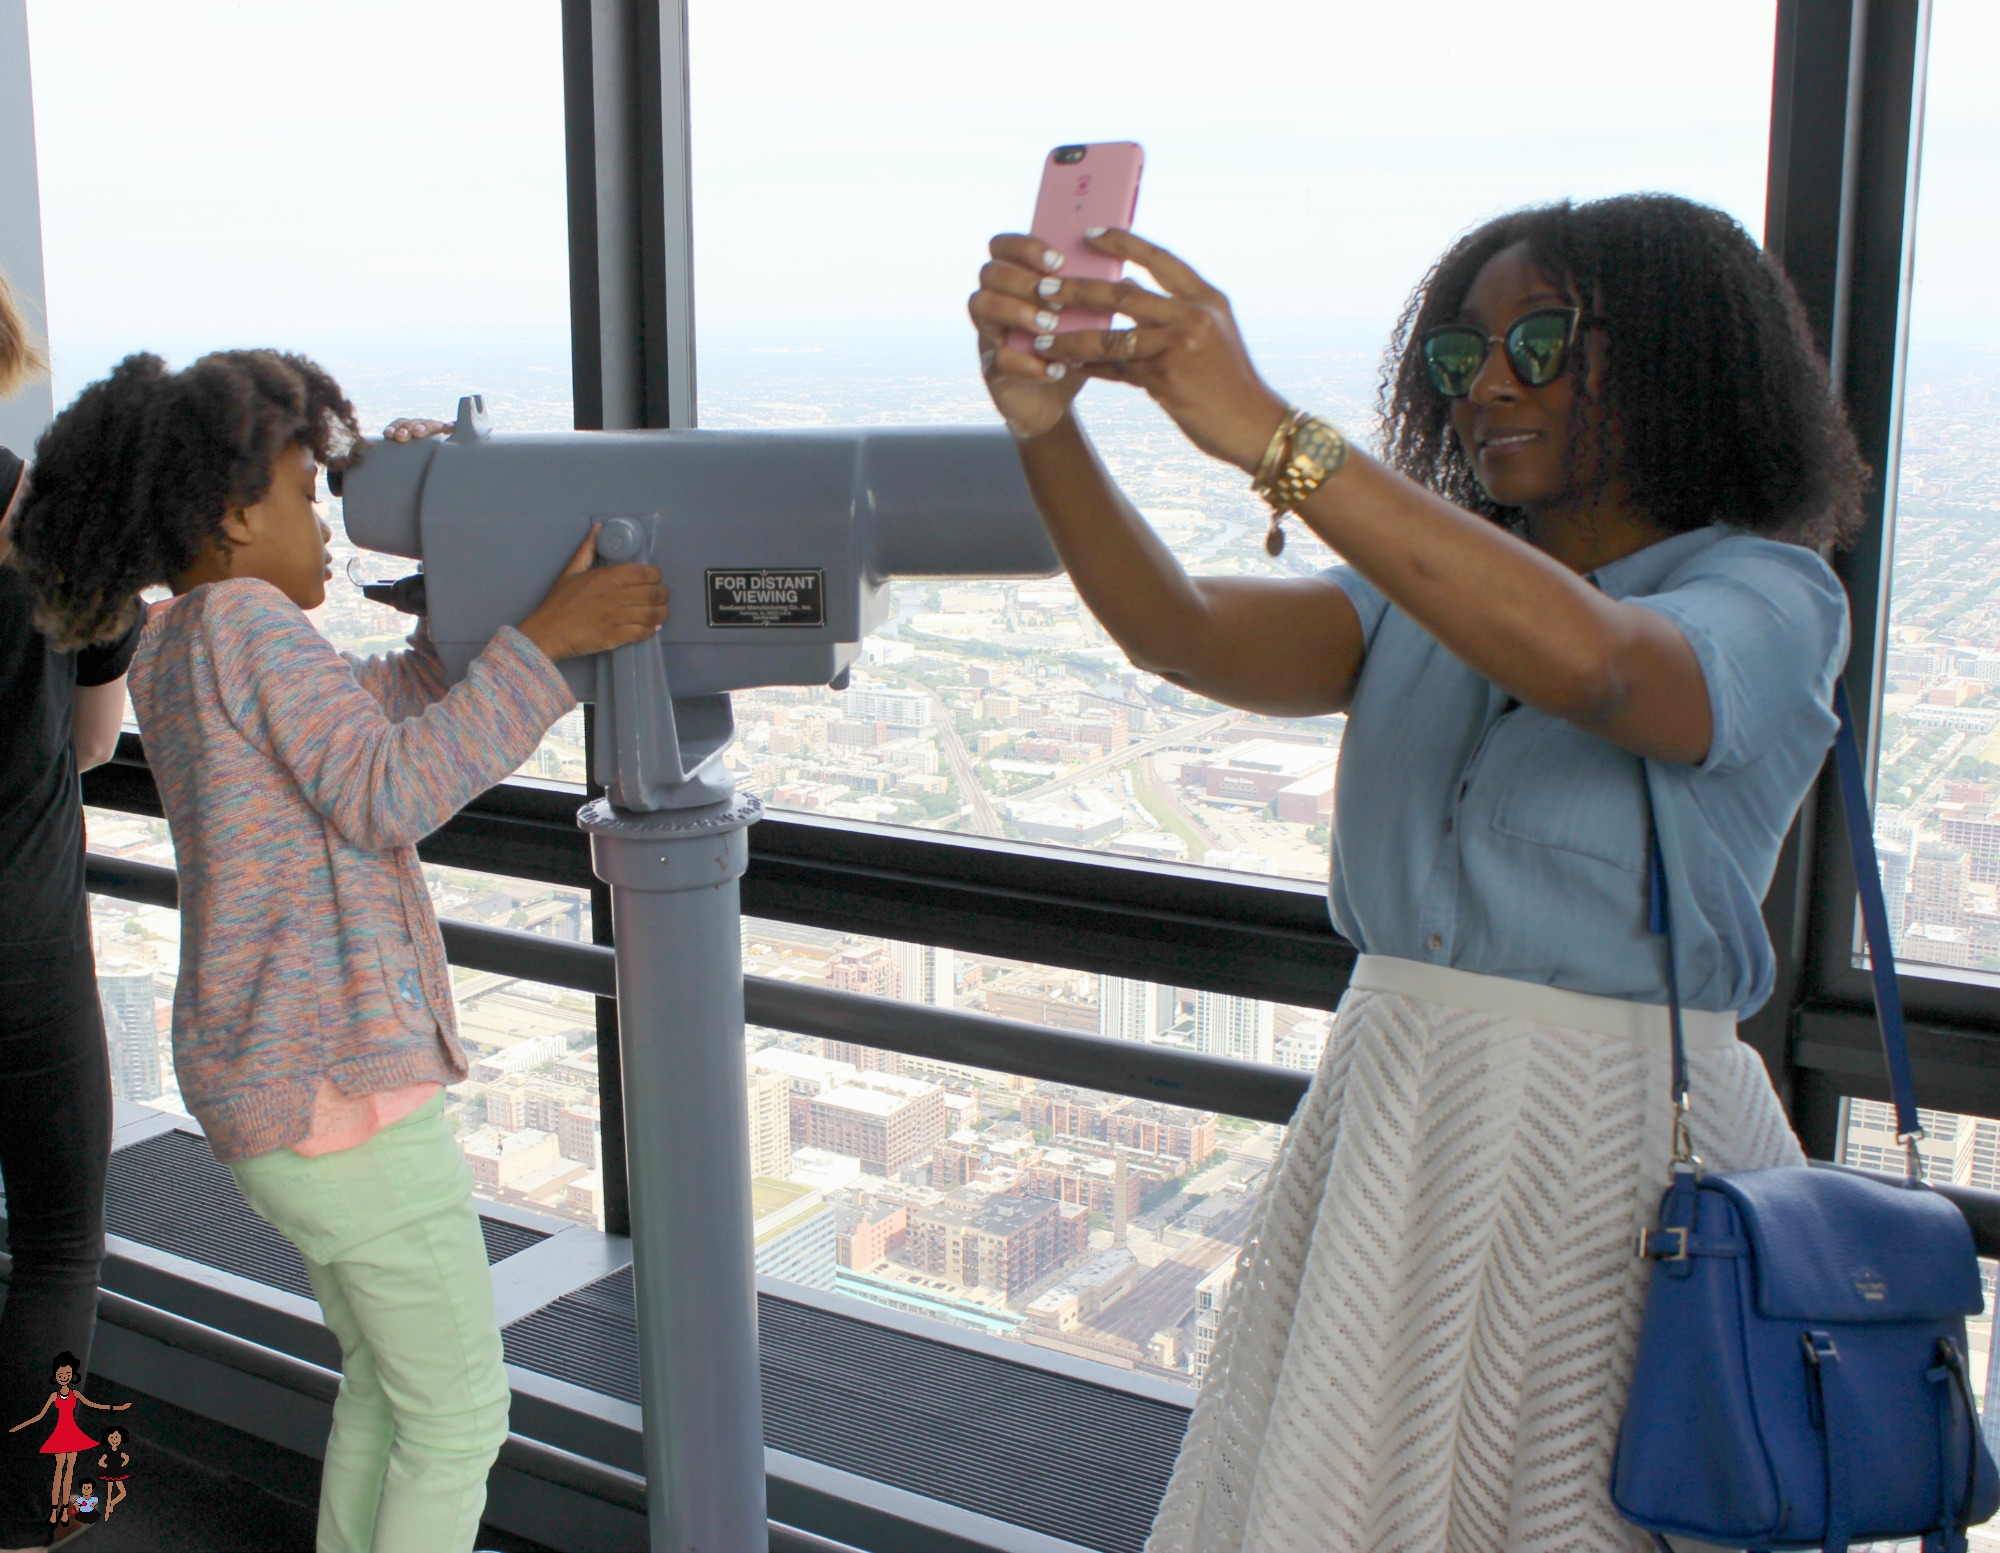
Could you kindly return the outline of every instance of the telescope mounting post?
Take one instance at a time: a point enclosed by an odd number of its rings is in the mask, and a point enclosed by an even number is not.
[[[591,837],[593,870],[612,890],[618,1019],[651,1553],[761,1553],[768,1545],[743,1026],[740,880],[747,864],[747,829],[763,812],[760,800],[737,792],[722,755],[734,731],[727,694],[673,699],[660,646],[651,639],[610,652],[600,683],[599,779],[609,795],[583,806],[578,823]],[[611,562],[651,559],[658,530],[654,519],[612,518],[599,529],[598,555]]]

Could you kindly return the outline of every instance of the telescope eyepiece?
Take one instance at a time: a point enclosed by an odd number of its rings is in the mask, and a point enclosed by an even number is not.
[[[426,577],[420,572],[394,581],[356,583],[365,597],[403,613],[419,616],[427,615]]]

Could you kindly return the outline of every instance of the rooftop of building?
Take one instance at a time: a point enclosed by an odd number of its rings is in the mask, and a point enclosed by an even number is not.
[[[848,1080],[856,1071],[853,1064],[781,1047],[768,1047],[750,1055],[747,1060],[752,1069],[782,1073],[791,1078],[830,1086]]]
[[[1162,1125],[1181,1126],[1197,1126],[1215,1121],[1216,1113],[1169,1105],[1161,1102],[1133,1099],[1119,1111],[1120,1118],[1155,1122]]]
[[[1200,764],[1235,768],[1290,776],[1295,780],[1335,761],[1334,753],[1322,745],[1297,744],[1270,738],[1258,738],[1235,746]]]
[[[885,1119],[901,1111],[912,1103],[913,1096],[891,1092],[879,1087],[845,1083],[814,1098],[814,1104]]]
[[[464,1152],[496,1160],[531,1149],[554,1138],[552,1133],[536,1129],[505,1131],[492,1126],[482,1126],[460,1139]]]
[[[753,1233],[755,1243],[761,1244],[825,1207],[824,1197],[818,1190],[792,1181],[766,1177],[752,1179]]]
[[[1078,1086],[1039,1082],[1031,1093],[1035,1098],[1103,1109],[1111,1109],[1130,1104],[1128,1097]]]
[[[1048,1199],[1006,1196],[992,1198],[968,1217],[972,1226],[983,1231],[995,1233],[1010,1233],[1044,1215],[1051,1209],[1059,1206]]]

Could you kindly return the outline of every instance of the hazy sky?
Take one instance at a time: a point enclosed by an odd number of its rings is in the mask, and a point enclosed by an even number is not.
[[[1761,234],[1773,27],[1773,0],[1231,0],[1018,0],[1004,8],[923,0],[694,0],[691,27],[700,341],[959,340],[963,305],[989,232],[1026,223],[1042,154],[1061,140],[1139,139],[1149,155],[1137,227],[1193,260],[1231,293],[1255,338],[1380,340],[1410,286],[1452,235],[1489,213],[1534,200],[1661,187],[1719,204]],[[557,0],[30,0],[48,293],[59,401],[125,349],[277,342],[313,350],[338,341],[562,340],[568,325]],[[1982,274],[1998,238],[2000,112],[1982,85],[2000,51],[2000,3],[1938,0],[1919,317],[2000,321]]]

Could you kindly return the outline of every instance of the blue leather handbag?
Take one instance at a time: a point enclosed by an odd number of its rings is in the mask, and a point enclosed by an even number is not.
[[[1966,1365],[1965,1318],[1983,1309],[1981,1282],[1970,1231],[1956,1207],[1922,1183],[1916,1147],[1920,1131],[1858,748],[1844,688],[1838,690],[1836,754],[1898,1124],[1911,1166],[1905,1183],[1831,1169],[1790,1167],[1705,1175],[1689,1144],[1687,1069],[1673,965],[1671,915],[1657,837],[1654,843],[1654,929],[1667,933],[1675,1116],[1674,1163],[1655,1229],[1640,1234],[1638,1253],[1653,1263],[1629,1397],[1614,1458],[1610,1497],[1624,1517],[1653,1533],[1757,1550],[1809,1548],[1845,1553],[1850,1543],[1923,1537],[1926,1553],[1964,1553],[1967,1529],[2000,1508],[2000,1475],[1981,1438]]]

